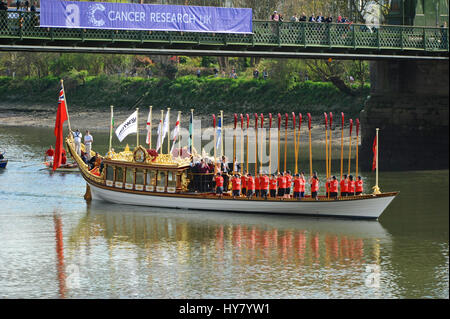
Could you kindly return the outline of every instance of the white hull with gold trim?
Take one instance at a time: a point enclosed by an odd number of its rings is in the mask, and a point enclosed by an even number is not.
[[[143,193],[143,194],[119,191],[103,188],[89,183],[91,194],[93,200],[101,200],[113,203],[142,206],[201,210],[255,213],[290,214],[356,218],[377,219],[395,197],[395,193],[390,196],[374,196],[370,198],[350,200],[320,201],[270,200],[259,200],[233,199],[230,197],[222,199],[216,198],[203,198],[196,196],[191,197],[187,196],[171,196],[167,194],[163,196],[159,194]]]

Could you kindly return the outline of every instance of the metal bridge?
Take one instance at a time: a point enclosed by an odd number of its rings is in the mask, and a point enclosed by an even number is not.
[[[95,53],[146,54],[212,56],[246,56],[282,58],[322,58],[374,60],[393,59],[448,60],[449,52],[449,43],[448,28],[383,25],[376,27],[358,24],[330,23],[253,21],[253,34],[237,34],[182,32],[111,30],[97,29],[43,28],[39,27],[39,12],[30,12],[0,11],[0,51],[78,52]]]

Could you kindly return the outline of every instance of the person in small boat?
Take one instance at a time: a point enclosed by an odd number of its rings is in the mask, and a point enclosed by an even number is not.
[[[340,181],[340,185],[341,197],[343,197],[347,196],[348,190],[348,179],[346,174],[344,174],[342,180]]]
[[[355,195],[361,195],[363,191],[363,181],[361,177],[362,176],[358,176],[356,181],[355,184]]]
[[[232,184],[232,192],[233,198],[239,197],[240,196],[241,186],[241,179],[239,175],[237,174],[235,174],[232,178],[231,180]]]
[[[331,181],[330,179],[329,186],[330,198],[334,198],[336,199],[338,195],[338,188],[339,184],[336,178],[336,176],[332,176]]]
[[[259,173],[255,175],[255,197],[260,197],[260,175]]]
[[[311,198],[318,200],[319,182],[319,180],[317,176],[317,172],[314,172],[314,175],[310,178],[311,192]]]
[[[300,183],[299,181],[300,185],[300,200],[305,197],[305,191],[306,181],[303,170],[300,174]]]
[[[102,162],[100,157],[98,153],[96,152],[94,156],[88,161],[88,166],[90,171],[91,170],[96,166],[100,167],[101,162]]]
[[[49,149],[45,152],[45,154],[44,161],[53,162],[54,152],[54,150],[52,146],[50,145]]]
[[[241,187],[242,189],[241,194],[244,196],[246,196],[246,183],[247,179],[246,176],[246,172],[243,172],[242,176],[240,177],[241,179]]]
[[[277,180],[275,176],[275,174],[271,174],[271,179],[270,177],[269,185],[270,197],[272,198],[276,198],[277,192]]]
[[[278,183],[278,197],[280,198],[284,198],[286,185],[286,181],[285,177],[281,171],[278,175],[277,181]]]
[[[251,174],[252,173],[248,173],[247,178],[247,188],[246,193],[247,191],[247,196],[249,199],[254,195],[255,189],[255,182]]]
[[[61,165],[66,165],[67,163],[67,158],[65,150],[63,149],[61,156]]]
[[[86,164],[88,164],[88,161],[87,156],[85,152],[81,151],[81,157],[82,161]]]
[[[285,174],[286,182],[285,194],[285,198],[290,198],[291,196],[291,185],[292,187],[293,178],[289,169]]]
[[[224,156],[222,156],[220,164],[220,171],[223,173],[222,176],[224,179],[224,191],[227,192],[230,179],[228,174],[230,171],[228,159]]]
[[[4,153],[0,152],[0,160],[4,159]]]
[[[221,198],[223,195],[224,187],[224,178],[222,177],[220,172],[219,171],[216,175],[215,181],[216,187],[216,195],[217,195]]]
[[[348,192],[347,196],[354,196],[355,194],[355,182],[352,175],[349,175],[348,178]]]
[[[269,177],[265,174],[263,173],[260,177],[260,197],[266,199],[267,199],[268,194],[269,190]]]

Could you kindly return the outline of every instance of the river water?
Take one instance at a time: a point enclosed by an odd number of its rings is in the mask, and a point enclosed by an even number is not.
[[[326,218],[207,212],[148,208],[116,205],[95,201],[89,204],[84,201],[85,182],[78,173],[50,173],[42,169],[43,153],[54,141],[53,130],[46,128],[0,127],[0,149],[7,150],[8,168],[0,171],[0,298],[375,298],[449,298],[449,170],[434,171],[380,172],[380,186],[383,191],[400,190],[400,194],[377,221],[362,221]],[[108,143],[108,133],[94,133],[94,148],[104,154]],[[374,184],[374,173],[362,172],[367,190]],[[324,161],[315,161],[314,165],[323,169]],[[332,166],[338,169],[339,161]],[[116,139],[115,148],[120,149]]]

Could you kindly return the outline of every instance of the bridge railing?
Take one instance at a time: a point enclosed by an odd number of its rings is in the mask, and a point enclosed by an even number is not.
[[[282,47],[287,50],[291,47],[313,47],[335,49],[366,49],[436,51],[449,52],[448,28],[382,25],[374,27],[361,24],[331,23],[297,22],[253,21],[253,34],[236,34],[156,31],[113,30],[93,29],[53,28],[39,28],[39,12],[24,12],[0,11],[0,38],[70,41],[88,41],[154,43],[185,44],[224,46],[228,45],[250,47],[248,46]]]

